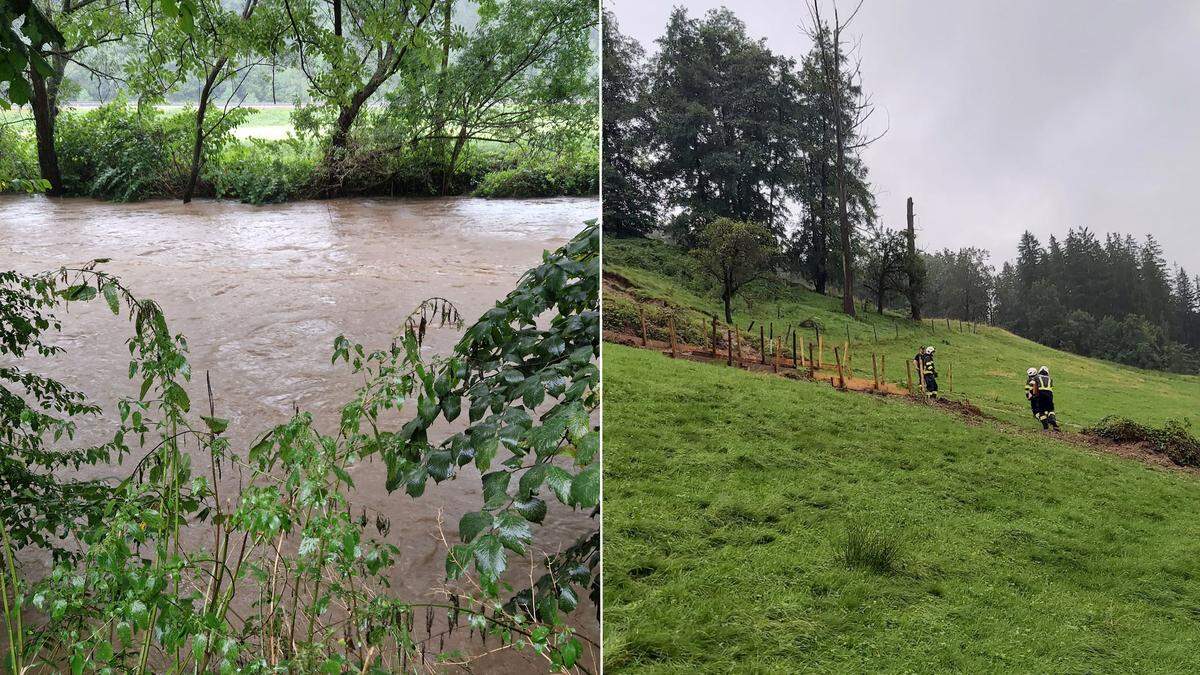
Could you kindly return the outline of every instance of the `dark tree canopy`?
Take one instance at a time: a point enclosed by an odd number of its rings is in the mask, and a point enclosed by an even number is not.
[[[657,199],[650,181],[646,146],[649,136],[648,120],[644,113],[647,80],[642,46],[636,41],[621,34],[615,18],[607,10],[604,14],[603,67],[603,161],[602,170],[603,192],[603,222],[607,232],[625,234],[647,234],[654,228],[658,216]]]

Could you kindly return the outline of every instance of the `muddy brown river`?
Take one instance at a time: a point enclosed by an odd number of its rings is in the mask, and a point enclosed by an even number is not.
[[[249,440],[289,418],[295,407],[312,412],[322,432],[335,433],[338,413],[361,382],[344,364],[330,365],[333,341],[340,333],[370,349],[387,347],[404,317],[426,297],[442,296],[457,304],[468,324],[505,295],[525,270],[539,262],[543,251],[563,244],[600,210],[596,199],[487,200],[468,198],[405,200],[347,199],[262,206],[215,201],[112,204],[82,199],[0,196],[0,268],[32,273],[111,257],[101,268],[116,275],[139,296],[156,299],[165,310],[171,330],[187,337],[193,374],[189,393],[194,403],[206,402],[203,374],[210,373],[218,415],[232,420],[228,435],[243,454]],[[437,516],[442,513],[451,538],[460,515],[481,506],[479,475],[470,467],[456,480],[430,486],[420,500],[385,491],[383,462],[367,461],[350,469],[356,484],[355,505],[377,510],[392,521],[387,540],[402,549],[392,584],[396,594],[418,602],[444,575],[444,550],[437,538]],[[39,369],[85,392],[114,416],[116,400],[138,392],[127,378],[129,322],[98,303],[73,305],[55,342],[68,350]],[[545,524],[537,530],[537,545],[552,553],[595,524],[583,513],[573,512],[554,502]],[[478,672],[529,672],[534,663],[507,651],[473,665]],[[584,602],[571,620],[582,634],[598,642],[594,607]],[[458,331],[434,330],[426,340],[426,352],[445,354],[458,339]],[[83,426],[85,436],[110,436],[112,428],[99,421]],[[105,467],[92,475],[124,477],[125,467]],[[585,643],[584,666],[599,658]]]

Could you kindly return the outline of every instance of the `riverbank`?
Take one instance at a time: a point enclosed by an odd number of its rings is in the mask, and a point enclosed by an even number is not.
[[[470,195],[485,197],[595,196],[599,192],[598,158],[594,139],[581,138],[562,142],[554,150],[483,141],[468,141],[454,162],[413,148],[401,138],[388,138],[387,130],[369,129],[337,154],[337,160],[331,165],[325,139],[296,131],[287,109],[239,109],[208,138],[195,196],[262,204],[331,197]],[[83,196],[118,202],[182,198],[188,178],[193,141],[194,111],[172,108],[144,110],[114,105],[63,111],[56,122],[55,143],[66,196]],[[11,110],[0,121],[0,191],[18,192],[25,181],[41,177],[32,123]]]

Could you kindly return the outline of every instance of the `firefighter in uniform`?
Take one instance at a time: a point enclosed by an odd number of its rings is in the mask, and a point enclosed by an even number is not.
[[[924,386],[927,396],[931,399],[937,399],[937,372],[934,360],[934,347],[929,346],[918,352],[915,358],[919,371],[923,378]]]
[[[1031,367],[1027,369],[1027,379],[1025,383],[1025,390],[1027,399],[1030,404],[1032,413],[1036,419],[1041,420],[1040,411],[1040,400],[1035,391],[1037,372],[1036,368]]]
[[[1038,400],[1038,418],[1041,422],[1044,430],[1050,429],[1059,430],[1054,407],[1052,379],[1047,366],[1041,366],[1036,374],[1034,385],[1034,392]]]

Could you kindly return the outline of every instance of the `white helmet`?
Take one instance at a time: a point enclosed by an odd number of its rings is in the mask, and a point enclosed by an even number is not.
[[[925,353],[929,355],[930,355],[934,354],[934,350],[935,351],[933,346],[929,346],[925,348]]]
[[[1037,372],[1036,368],[1031,367],[1027,369],[1027,376],[1031,376],[1030,377],[1034,376]]]
[[[1044,365],[1039,368],[1039,373],[1045,375],[1049,375],[1049,367]]]

